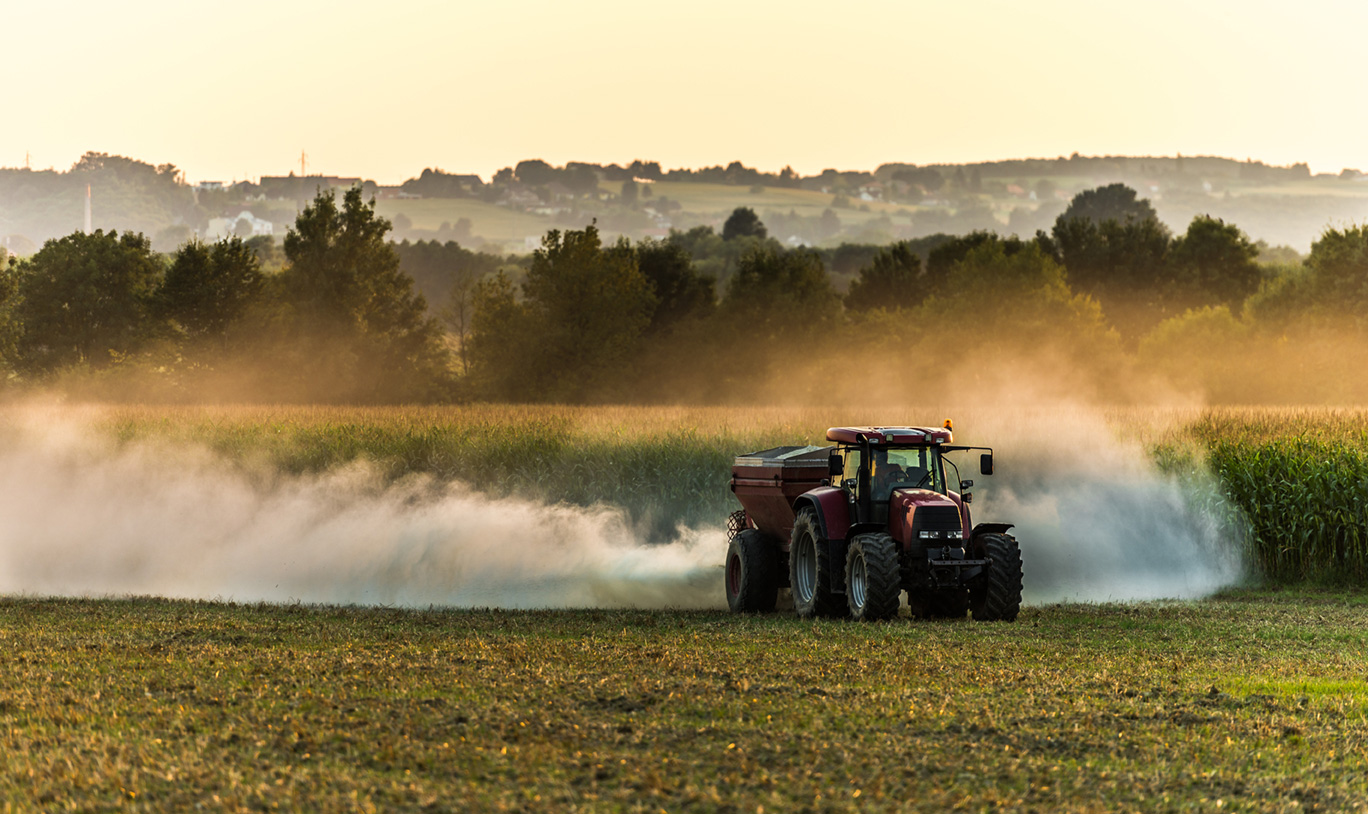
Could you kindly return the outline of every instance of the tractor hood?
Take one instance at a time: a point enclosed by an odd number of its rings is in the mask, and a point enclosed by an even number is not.
[[[933,541],[937,543],[953,541],[957,543],[968,536],[968,519],[962,503],[957,494],[944,495],[934,491],[923,489],[904,488],[894,490],[890,497],[889,510],[889,531],[904,548]]]
[[[954,500],[933,490],[914,488],[900,488],[893,490],[890,499],[890,512],[904,512],[913,507],[932,506],[951,506],[958,507],[958,503]]]

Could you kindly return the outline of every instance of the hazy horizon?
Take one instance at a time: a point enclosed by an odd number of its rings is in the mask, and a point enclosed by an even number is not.
[[[1368,22],[1368,9],[1320,0],[1287,11],[1272,3],[1219,0],[1197,7],[1164,0],[1137,10],[1072,1],[1030,5],[990,2],[970,8],[872,1],[839,10],[811,3],[701,1],[683,9],[605,0],[572,6],[533,0],[484,7],[399,0],[377,18],[369,4],[246,1],[225,9],[147,0],[118,8],[79,2],[33,4],[10,10],[6,56],[25,78],[11,89],[0,148],[0,166],[67,169],[88,149],[177,165],[191,181],[229,181],[299,172],[303,150],[310,174],[359,176],[394,185],[431,167],[484,177],[524,159],[624,164],[638,158],[691,169],[737,161],[771,173],[787,165],[807,176],[829,169],[872,169],[882,163],[964,163],[1065,155],[1212,155],[1282,165],[1306,162],[1316,174],[1363,167],[1368,110],[1343,102],[1342,83],[1356,73],[1356,38]]]

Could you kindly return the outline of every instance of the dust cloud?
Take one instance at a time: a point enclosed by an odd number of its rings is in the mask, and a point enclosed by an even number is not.
[[[227,461],[205,449],[154,442],[114,444],[73,412],[8,411],[0,433],[0,594],[50,596],[154,595],[177,598],[374,605],[529,608],[584,607],[725,608],[721,573],[726,537],[721,528],[681,529],[675,542],[649,545],[624,512],[609,505],[587,508],[483,495],[468,485],[416,477],[389,483],[371,466],[357,464],[316,475],[294,476]],[[929,424],[948,414],[956,418],[956,442],[994,446],[997,472],[989,478],[978,474],[977,453],[956,455],[961,477],[974,480],[973,520],[1013,522],[1023,553],[1026,603],[1192,598],[1207,595],[1244,578],[1238,522],[1221,509],[1213,486],[1197,477],[1180,480],[1158,473],[1140,444],[1119,440],[1115,427],[1095,408],[1038,402],[1027,408],[1019,396],[1008,405],[981,404],[967,410],[879,409],[880,417],[832,409],[833,423]]]
[[[1022,549],[1025,603],[1036,604],[1060,601],[1116,601],[1203,597],[1246,578],[1238,518],[1220,502],[1215,484],[1201,474],[1180,479],[1159,472],[1139,443],[1122,440],[1096,409],[1057,404],[1010,411],[982,411],[957,426],[973,432],[956,432],[956,441],[994,446],[996,474],[988,478],[978,475],[977,458],[958,454],[962,477],[975,480],[974,522],[1013,522]]]
[[[244,471],[203,450],[152,444],[113,446],[76,424],[27,420],[0,433],[0,593],[46,596],[152,595],[179,598],[407,606],[723,608],[720,568],[726,538],[722,530],[686,531],[670,545],[642,546],[623,513],[607,507],[587,509],[481,496],[463,484],[443,484],[417,478],[387,485],[367,466],[357,465],[315,476],[284,476]]]

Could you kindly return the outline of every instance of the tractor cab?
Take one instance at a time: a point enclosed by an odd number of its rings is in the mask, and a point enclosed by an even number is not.
[[[849,427],[828,429],[827,439],[838,443],[829,457],[833,483],[847,493],[851,503],[853,524],[888,526],[890,506],[912,497],[909,492],[935,493],[934,503],[945,504],[952,488],[947,480],[941,446],[952,440],[950,429]],[[934,498],[931,494],[923,494],[921,500]]]

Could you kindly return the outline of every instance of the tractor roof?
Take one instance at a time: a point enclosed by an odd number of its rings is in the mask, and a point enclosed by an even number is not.
[[[870,443],[894,445],[938,445],[952,442],[952,434],[950,428],[896,427],[866,427],[837,427],[829,428],[826,436],[829,441],[848,443],[857,443],[867,439]]]

